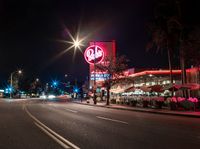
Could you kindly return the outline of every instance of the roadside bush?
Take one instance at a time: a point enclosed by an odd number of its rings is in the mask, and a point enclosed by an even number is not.
[[[149,101],[145,100],[143,100],[142,103],[144,108],[147,108],[149,104]]]
[[[170,110],[177,110],[177,103],[175,102],[171,102],[169,103],[170,107]]]
[[[180,106],[184,108],[184,110],[190,110],[194,109],[194,103],[190,102],[192,101],[186,100],[184,100],[180,102]]]
[[[111,99],[111,104],[116,104],[116,99]]]
[[[131,106],[134,106],[135,107],[137,103],[137,100],[131,100],[130,104],[131,102]]]
[[[126,105],[129,105],[130,103],[129,99],[126,99],[125,102]]]
[[[161,101],[155,101],[155,107],[159,109],[162,109],[163,103],[165,102]]]

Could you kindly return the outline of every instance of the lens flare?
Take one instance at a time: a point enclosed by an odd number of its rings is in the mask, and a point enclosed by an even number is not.
[[[67,45],[71,45],[69,47],[61,52],[57,55],[56,56],[54,59],[57,59],[58,58],[70,50],[73,49],[74,53],[73,56],[73,60],[75,56],[78,49],[81,53],[83,53],[82,51],[82,47],[84,46],[83,42],[87,39],[88,36],[86,36],[82,38],[80,38],[80,34],[78,29],[76,36],[75,34],[75,38],[68,29],[65,29],[65,30],[69,36],[70,37],[70,41],[62,40],[58,40],[58,41]]]

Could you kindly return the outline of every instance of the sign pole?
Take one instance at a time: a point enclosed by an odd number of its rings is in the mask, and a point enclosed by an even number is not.
[[[96,43],[94,40],[93,45],[90,46],[85,50],[84,55],[85,60],[91,65],[93,65],[93,73],[94,77],[93,92],[94,94],[93,99],[95,105],[97,103],[96,96],[97,98],[96,93],[97,86],[96,83],[96,64],[101,63],[103,61],[104,57],[104,52],[102,48],[100,46],[96,45]]]
[[[96,104],[96,44],[94,40],[94,48],[95,46],[94,51],[94,98],[93,101],[94,99],[94,104]]]

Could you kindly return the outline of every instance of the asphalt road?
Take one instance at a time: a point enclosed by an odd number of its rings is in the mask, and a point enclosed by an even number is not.
[[[32,101],[8,102],[4,102],[0,99],[0,149],[41,149],[77,148],[88,149],[144,149],[177,149],[200,148],[200,119],[196,118],[162,115],[119,110],[100,107],[96,107],[71,103],[64,103]]]

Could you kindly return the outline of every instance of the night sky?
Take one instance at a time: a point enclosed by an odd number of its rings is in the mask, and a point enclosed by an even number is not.
[[[130,61],[129,67],[144,68],[163,68],[168,66],[167,58],[165,52],[156,54],[153,52],[146,52],[145,48],[148,41],[146,26],[152,19],[154,15],[154,7],[157,1],[145,0],[134,0],[117,2],[116,0],[99,1],[57,0],[34,0],[30,1],[15,0],[11,1],[7,0],[0,2],[0,84],[8,78],[11,72],[20,68],[23,69],[25,77],[39,78],[44,82],[48,81],[51,79],[62,79],[66,73],[73,79],[76,78],[84,80],[88,74],[88,66],[83,57],[82,53],[78,51],[73,59],[73,49],[55,60],[56,55],[69,47],[70,45],[60,42],[60,40],[70,40],[69,36],[66,31],[67,28],[74,36],[80,26],[80,36],[90,35],[87,40],[99,40],[103,41],[112,40],[116,40],[117,46],[117,52],[120,56],[122,54],[127,56]],[[184,3],[185,8],[187,5],[187,13],[186,17],[192,18],[199,13],[197,2]],[[84,48],[82,47],[83,51],[87,46],[87,42]],[[200,19],[197,15],[196,19]]]

